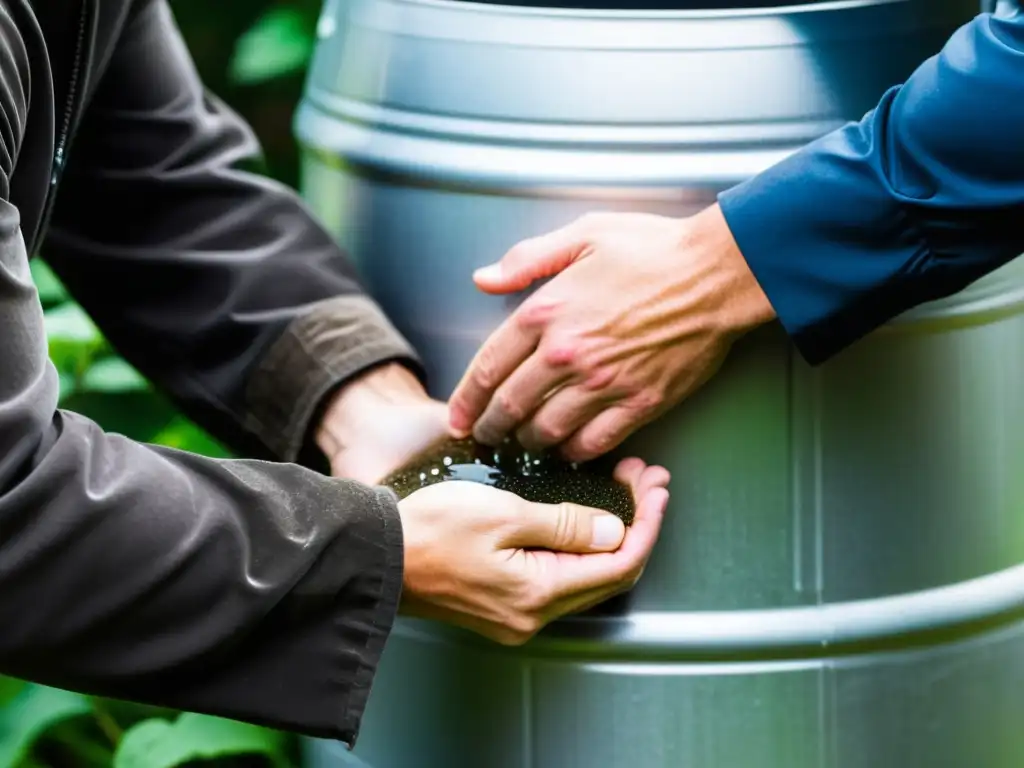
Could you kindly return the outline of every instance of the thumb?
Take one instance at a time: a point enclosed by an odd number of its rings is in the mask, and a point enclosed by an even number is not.
[[[524,548],[541,548],[556,551],[575,553],[607,552],[616,550],[622,542],[625,535],[625,526],[618,517],[605,511],[569,503],[564,503],[556,505],[524,502],[517,516],[518,526],[508,538],[506,544]]]
[[[508,293],[524,290],[534,282],[560,273],[578,258],[587,244],[579,237],[578,227],[566,227],[545,235],[521,241],[506,253],[499,262],[477,269],[473,275],[474,282],[481,291],[488,293]]]

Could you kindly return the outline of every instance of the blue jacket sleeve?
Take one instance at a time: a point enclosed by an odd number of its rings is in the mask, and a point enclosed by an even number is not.
[[[896,315],[919,304],[955,293],[1024,252],[1024,13],[1007,18],[982,14],[958,30],[939,54],[923,63],[902,86],[891,88],[864,118],[817,140],[765,172],[721,194],[718,202],[747,262],[802,356],[811,364],[819,364]]]

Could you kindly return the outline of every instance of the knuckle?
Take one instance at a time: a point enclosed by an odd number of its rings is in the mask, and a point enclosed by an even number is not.
[[[495,396],[495,404],[497,409],[505,419],[511,420],[517,423],[523,420],[527,414],[521,399],[513,396],[508,392],[500,391]]]
[[[665,396],[663,391],[656,387],[647,386],[640,389],[636,392],[625,402],[623,406],[636,413],[643,414],[649,413],[663,404],[665,400]]]
[[[567,427],[563,424],[553,421],[543,420],[534,424],[532,432],[536,441],[545,445],[549,445],[559,443],[563,441],[568,437],[569,431]]]
[[[600,359],[593,348],[593,343],[588,340],[579,329],[560,329],[558,335],[550,334],[543,340],[541,352],[543,361],[550,366],[562,368],[575,375],[578,379],[585,380],[600,368]]]
[[[486,390],[491,390],[498,384],[497,377],[497,364],[494,356],[495,354],[490,347],[485,347],[480,353],[473,372],[473,381],[480,388]]]
[[[581,532],[580,527],[581,522],[579,516],[575,514],[572,506],[567,502],[559,502],[557,512],[557,519],[555,540],[560,548],[564,548],[576,541]]]
[[[530,332],[540,324],[537,319],[539,311],[534,304],[523,303],[519,308],[512,316],[511,321],[515,327],[520,332]]]
[[[548,297],[544,297],[540,294],[536,294],[522,303],[513,316],[513,320],[517,328],[521,331],[532,331],[549,323],[558,311],[561,305],[561,301]]]
[[[588,338],[581,333],[578,337],[573,339],[576,351],[573,362],[572,368],[577,377],[584,380],[596,375],[607,376],[610,380],[615,374],[615,369],[607,364],[606,350],[602,350],[600,341],[592,337]]]
[[[584,372],[585,376],[583,386],[586,390],[594,392],[604,391],[610,389],[615,377],[615,371],[609,366],[598,367],[596,366],[591,370]]]
[[[511,635],[525,642],[535,635],[541,629],[542,623],[538,617],[530,613],[517,613],[507,620],[506,625]]]
[[[612,449],[616,443],[616,436],[610,432],[605,430],[600,432],[594,432],[583,435],[578,442],[578,451],[582,454],[588,456],[593,456],[600,455]]]
[[[553,366],[561,367],[574,365],[577,361],[578,355],[578,345],[572,340],[562,340],[551,344],[543,351],[543,359],[546,364]]]

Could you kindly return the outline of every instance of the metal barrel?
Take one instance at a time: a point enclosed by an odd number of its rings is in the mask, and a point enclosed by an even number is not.
[[[740,342],[719,374],[694,397],[634,436],[621,450],[667,466],[673,474],[671,506],[657,551],[635,591],[587,615],[557,622],[525,647],[508,649],[433,623],[401,620],[388,644],[355,754],[373,768],[1017,768],[1024,763],[1024,568],[1024,322],[1024,264],[1018,260],[951,297],[904,314],[820,368],[807,367],[778,328],[766,327]],[[772,7],[622,10],[426,0],[327,0],[319,25],[320,40],[295,124],[303,156],[303,193],[317,216],[353,254],[372,294],[425,358],[434,395],[446,398],[480,344],[522,298],[489,297],[475,290],[469,275],[523,238],[549,231],[591,210],[636,210],[683,217],[714,201],[716,192],[751,176],[843,122],[859,118],[977,12],[976,0],[843,0]],[[348,758],[321,741],[310,752],[323,765],[345,765]]]

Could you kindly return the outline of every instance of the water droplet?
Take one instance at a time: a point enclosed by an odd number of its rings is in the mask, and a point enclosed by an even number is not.
[[[451,466],[452,464],[452,458],[449,456],[445,456],[443,459],[443,464],[446,466]]]

